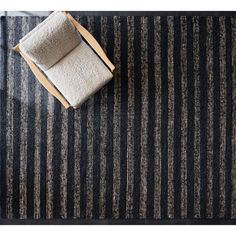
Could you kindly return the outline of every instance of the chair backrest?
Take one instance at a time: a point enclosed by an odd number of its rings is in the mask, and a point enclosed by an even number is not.
[[[67,16],[61,12],[54,12],[44,21],[33,29],[33,30],[20,40],[20,50],[26,55],[43,70],[47,70],[54,65],[67,54],[77,46],[82,40],[80,34],[76,29],[71,23]]]

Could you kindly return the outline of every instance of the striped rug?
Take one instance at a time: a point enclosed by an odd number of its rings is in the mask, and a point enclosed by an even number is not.
[[[148,16],[77,16],[76,19],[90,31],[101,44],[117,68],[114,78],[108,85],[94,95],[77,110],[65,110],[37,81],[22,58],[10,49],[26,34],[46,18],[40,17],[1,17],[0,87],[1,91],[0,107],[1,189],[1,222],[25,222],[45,222],[60,219],[67,222],[110,223],[172,223],[217,222],[236,222],[236,132],[236,16],[160,16],[153,14]]]

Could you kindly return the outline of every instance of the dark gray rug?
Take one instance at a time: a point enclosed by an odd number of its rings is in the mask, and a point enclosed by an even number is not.
[[[236,213],[236,19],[235,14],[214,14],[218,16],[178,16],[168,16],[151,13],[147,16],[126,16],[121,12],[121,16],[85,16],[75,17],[95,36],[116,66],[117,71],[112,81],[92,97],[78,110],[65,110],[36,80],[26,64],[11,48],[26,34],[45,18],[39,17],[1,17],[1,75],[0,79],[1,97],[0,101],[1,113],[0,141],[1,155],[1,223],[112,223],[133,224],[140,223],[184,223],[236,223]]]

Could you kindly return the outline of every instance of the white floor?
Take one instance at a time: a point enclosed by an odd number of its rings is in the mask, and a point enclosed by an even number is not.
[[[48,16],[51,12],[52,11],[0,11],[0,16]]]

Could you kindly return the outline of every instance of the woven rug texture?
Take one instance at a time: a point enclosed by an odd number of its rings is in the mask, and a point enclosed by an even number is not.
[[[71,109],[65,110],[61,104],[41,86],[32,73],[26,63],[18,54],[11,50],[23,36],[46,18],[42,17],[1,17],[0,92],[0,122],[1,196],[1,219],[74,219],[99,220],[106,219],[127,221],[132,220],[171,220],[218,219],[231,220],[236,219],[236,55],[236,16],[76,16],[76,19],[92,33],[105,50],[108,56],[116,66],[115,78],[83,104],[81,108],[76,110]]]

